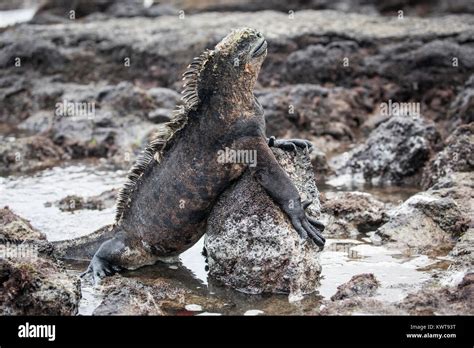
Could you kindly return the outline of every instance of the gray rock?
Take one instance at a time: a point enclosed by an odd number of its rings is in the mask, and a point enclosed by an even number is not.
[[[81,294],[79,278],[66,271],[62,264],[51,256],[52,246],[45,240],[45,236],[40,232],[34,229],[29,222],[13,213],[8,208],[0,209],[0,315],[76,315]]]
[[[319,44],[317,45],[311,45],[290,54],[287,58],[285,66],[284,79],[290,83],[310,83],[321,84],[326,82],[341,81],[353,78],[355,64],[349,64],[345,67],[343,64],[345,58],[349,61],[357,61],[361,59],[361,51],[356,41],[337,41],[326,45]]]
[[[323,301],[320,311],[314,314],[327,316],[342,315],[404,315],[406,312],[396,307],[395,304],[369,297],[354,297],[336,301]]]
[[[209,296],[205,293],[194,287],[186,286],[176,279],[172,279],[164,278],[159,275],[142,272],[139,277],[129,278],[118,275],[104,279],[101,283],[99,291],[102,298],[100,305],[94,311],[92,315],[189,315],[204,312],[222,313],[229,305],[222,300],[215,296]]]
[[[375,230],[388,220],[386,204],[378,200],[368,193],[360,192],[329,192],[321,195],[321,221],[326,225],[325,234],[334,238],[349,237]]]
[[[428,287],[419,291],[410,294],[400,303],[396,306],[412,315],[472,315],[474,312],[474,303],[472,300],[474,296],[474,273],[466,273],[461,282],[455,286],[433,287]]]
[[[218,11],[222,12],[237,11],[249,12],[267,10],[273,10],[286,12],[290,9],[294,10],[313,9],[331,9],[351,13],[377,14],[392,15],[398,10],[403,10],[406,16],[417,16],[436,15],[454,13],[474,13],[474,7],[469,0],[436,0],[421,3],[408,0],[393,0],[381,2],[376,0],[289,0],[284,2],[277,0],[262,0],[257,2],[250,0],[228,1],[217,0],[195,1],[180,1],[170,0],[154,3],[150,7],[145,7],[143,1],[117,0],[82,0],[73,2],[61,0],[49,0],[44,2],[36,22],[42,19],[44,23],[49,23],[47,15],[55,14],[59,16],[70,9],[76,9],[79,18],[87,15],[86,19],[98,13],[118,17],[126,17],[141,16],[154,17],[166,14],[176,14],[179,10],[183,10],[187,13],[196,13],[212,11]],[[20,0],[12,4],[7,2],[0,4],[0,8],[9,9],[32,6],[35,2],[31,0]]]
[[[357,180],[364,180],[369,182],[378,183],[386,182],[395,184],[416,182],[425,163],[435,149],[439,141],[439,135],[433,124],[417,116],[413,117],[412,116],[392,116],[372,131],[365,143],[346,153],[335,158],[333,162],[337,175],[351,175]]]
[[[438,285],[430,286],[425,286],[423,289],[409,293],[401,302],[388,302],[365,296],[355,296],[333,301],[323,301],[323,305],[319,312],[314,313],[321,315],[365,315],[369,314],[382,315],[472,315],[474,309],[472,300],[474,291],[474,278],[473,273],[467,273],[459,283],[453,286],[442,286]]]
[[[240,291],[254,294],[261,293],[288,293],[295,296],[315,291],[321,270],[319,262],[319,252],[317,246],[308,239],[305,244],[294,229],[286,216],[250,174],[246,173],[235,185],[224,192],[213,209],[209,219],[205,243],[210,277]],[[312,198],[313,204],[307,209],[310,215],[317,217],[320,211],[319,194],[314,181],[314,176],[308,157],[299,150],[297,155],[274,148],[274,152],[280,164],[286,171],[297,187],[303,200]]]
[[[180,100],[180,95],[174,91],[164,88],[153,88],[149,90],[145,90],[127,82],[123,82],[116,85],[104,85],[103,83],[83,85],[72,83],[64,83],[51,78],[39,78],[33,81],[23,83],[23,88],[28,88],[29,93],[15,95],[15,104],[18,109],[31,113],[30,117],[18,124],[18,128],[30,132],[43,132],[70,157],[76,159],[86,157],[114,157],[115,163],[128,166],[140,149],[142,140],[154,129],[154,124],[167,120],[175,105]],[[58,107],[62,105],[88,105],[87,114],[58,114]],[[4,117],[8,117],[7,109]],[[14,124],[21,121],[20,117]]]
[[[363,88],[352,90],[341,88],[328,89],[317,85],[305,84],[297,84],[274,89],[265,89],[256,93],[264,109],[269,133],[278,136],[292,136],[307,132],[310,137],[315,135],[320,136],[329,135],[337,139],[344,139],[349,140],[354,139],[354,134],[349,127],[355,127],[362,122],[366,110],[359,100],[370,92]]]
[[[448,111],[447,124],[447,130],[453,130],[457,127],[463,124],[468,124],[474,122],[474,73],[466,81],[464,85],[456,96],[452,102]]]
[[[92,196],[86,198],[76,195],[69,195],[65,197],[54,203],[61,211],[73,212],[77,210],[87,209],[92,210],[102,210],[107,208],[111,208],[116,204],[117,189],[111,189],[102,193],[98,195]],[[54,202],[47,202],[44,206],[52,206]]]
[[[0,209],[0,240],[28,241],[46,240],[46,236],[42,233],[34,228],[32,226],[28,220],[22,218],[17,215],[7,207],[5,207]]]
[[[0,136],[1,140],[0,147],[0,173],[8,173],[30,172],[35,170],[44,169],[56,165],[61,161],[69,158],[62,148],[55,144],[47,137],[40,135],[29,136],[31,137],[17,138],[4,138]]]
[[[462,62],[461,69],[456,70],[440,65],[443,70],[442,76],[449,78],[459,77],[469,66],[469,44],[459,48],[456,42],[458,34],[468,32],[470,25],[467,19],[450,16],[433,19],[405,18],[402,26],[398,19],[341,13],[334,11],[297,11],[295,20],[291,20],[287,13],[268,11],[261,13],[204,13],[186,17],[186,26],[182,26],[182,21],[177,15],[163,16],[158,20],[151,18],[117,18],[93,21],[84,26],[80,21],[70,21],[52,26],[41,26],[25,25],[3,32],[0,37],[2,43],[0,67],[16,69],[13,65],[16,56],[23,59],[22,67],[28,69],[32,68],[42,73],[61,73],[71,81],[95,81],[106,78],[113,81],[141,79],[167,87],[178,80],[179,75],[193,57],[214,44],[233,28],[251,25],[263,31],[270,42],[269,47],[279,47],[286,56],[301,44],[318,43],[314,38],[325,37],[326,43],[336,37],[343,37],[345,41],[355,41],[359,43],[377,43],[386,39],[412,41],[417,38],[420,46],[426,44],[427,48],[421,53],[429,51],[427,46],[435,37],[454,37],[452,44],[467,60]],[[400,65],[399,54],[394,55],[395,59],[389,57],[398,51],[394,50],[385,54],[382,50],[379,58],[391,67]],[[282,71],[280,64],[272,64],[262,72],[266,81],[272,78],[265,73]],[[132,57],[130,67],[123,66],[124,57]],[[370,65],[353,62],[352,66],[358,63],[363,71]],[[282,59],[275,55],[274,62],[279,63]],[[421,54],[416,56],[418,63],[423,58]],[[408,66],[412,69],[416,66],[414,62]],[[391,79],[400,77],[387,74]],[[450,42],[444,47],[451,47]]]
[[[453,261],[451,268],[452,270],[463,271],[474,271],[474,228],[470,227],[461,237],[453,249],[449,254]]]
[[[337,291],[331,298],[332,301],[335,301],[358,296],[365,296],[369,297],[375,295],[376,292],[380,284],[372,273],[368,273],[364,274],[359,274],[352,277],[348,282],[338,286]]]
[[[145,283],[135,279],[129,279],[119,276],[107,278],[102,282],[102,293],[104,297],[100,305],[94,311],[93,315],[164,315],[163,305],[167,302],[173,303],[177,308],[180,304],[184,308],[186,290],[181,288],[174,287],[165,281],[158,279],[152,282]]]
[[[389,221],[377,230],[375,236],[381,237],[383,242],[391,246],[413,253],[421,253],[431,255],[445,255],[455,246],[456,242],[469,228],[471,217],[474,213],[472,205],[473,173],[461,173],[456,176],[447,177],[427,191],[416,194],[392,210],[388,211]]]
[[[424,169],[422,179],[422,186],[426,189],[436,183],[443,177],[454,172],[470,172],[474,171],[474,123],[460,126],[452,133],[446,141],[446,145],[443,150],[434,156],[428,163]]]

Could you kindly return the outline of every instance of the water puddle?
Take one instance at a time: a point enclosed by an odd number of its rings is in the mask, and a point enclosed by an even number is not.
[[[354,180],[350,180],[351,176],[342,176],[330,179],[323,183],[318,184],[318,189],[322,192],[351,191],[356,191],[368,193],[372,195],[377,199],[385,203],[389,203],[400,204],[407,199],[420,191],[420,188],[412,186],[398,186],[378,185],[374,185],[370,183]]]
[[[25,22],[31,20],[36,12],[37,8],[27,8],[25,9],[20,9],[4,11],[0,11],[0,27],[5,27],[19,23]]]
[[[347,281],[354,275],[362,273],[373,273],[381,284],[376,298],[388,301],[398,301],[429,279],[434,270],[445,268],[446,260],[430,258],[426,256],[406,256],[397,251],[371,244],[369,239],[362,235],[360,239],[328,239],[326,247],[321,256],[322,270],[321,283],[314,294],[305,296],[303,300],[291,303],[286,295],[247,295],[221,286],[208,279],[205,258],[202,254],[204,237],[195,245],[180,256],[179,262],[172,264],[161,263],[124,274],[128,277],[145,278],[162,277],[210,298],[215,297],[230,305],[219,313],[209,311],[189,303],[188,309],[182,308],[190,315],[213,315],[224,314],[247,315],[279,314],[284,315],[302,315],[319,307],[322,298],[329,299],[336,291],[338,286]],[[45,233],[50,241],[68,239],[92,232],[101,227],[112,222],[114,217],[114,209],[94,210],[81,210],[73,213],[60,211],[56,206],[45,207],[45,202],[53,202],[72,194],[89,197],[120,186],[124,180],[125,172],[99,168],[89,164],[75,164],[42,171],[33,175],[23,176],[0,177],[0,202],[2,206],[8,205],[14,212],[31,221],[32,225]],[[100,302],[101,298],[94,287],[84,284],[83,289],[83,299],[80,305],[80,315],[90,315]],[[73,271],[83,271],[86,265],[70,263],[69,268]],[[398,196],[394,193],[396,200],[412,192],[398,191]],[[334,190],[334,187],[324,186],[321,191]]]
[[[119,188],[124,181],[125,172],[101,169],[89,164],[80,164],[64,167],[57,167],[26,176],[20,176],[0,177],[0,206],[9,206],[15,213],[29,220],[34,227],[46,234],[49,240],[54,241],[74,238],[91,232],[113,221],[114,217],[114,208],[100,210],[77,210],[73,212],[63,212],[54,205],[47,207],[44,203],[57,201],[68,195],[78,195],[84,197],[94,196],[113,188]]]

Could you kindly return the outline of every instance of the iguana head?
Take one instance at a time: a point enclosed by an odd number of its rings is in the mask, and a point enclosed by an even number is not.
[[[247,28],[242,28],[233,31],[217,44],[214,50],[209,52],[209,58],[201,73],[201,87],[206,91],[199,91],[207,93],[218,91],[224,91],[239,90],[243,92],[252,92],[262,64],[267,54],[267,43],[263,35],[255,29]]]

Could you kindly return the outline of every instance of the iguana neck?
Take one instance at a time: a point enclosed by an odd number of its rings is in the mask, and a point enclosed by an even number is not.
[[[224,119],[230,121],[233,119],[247,115],[250,115],[254,107],[254,95],[252,90],[240,88],[235,88],[235,86],[230,88],[223,88],[212,93],[209,102],[213,110],[217,111],[216,116],[220,119]]]

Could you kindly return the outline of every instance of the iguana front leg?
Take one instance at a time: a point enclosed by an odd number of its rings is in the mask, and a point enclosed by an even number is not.
[[[309,141],[304,139],[277,139],[273,136],[269,137],[271,138],[267,138],[267,142],[269,147],[276,147],[280,148],[284,150],[292,150],[296,151],[297,147],[301,148],[306,149],[310,152],[311,152],[313,148],[313,144]]]
[[[257,150],[257,161],[255,167],[248,167],[256,179],[273,199],[289,217],[294,227],[302,238],[310,237],[321,249],[324,247],[325,240],[321,233],[324,229],[324,225],[317,220],[306,215],[305,209],[311,202],[302,203],[299,193],[291,180],[284,170],[280,166],[264,138],[259,138],[250,142],[252,147]]]

